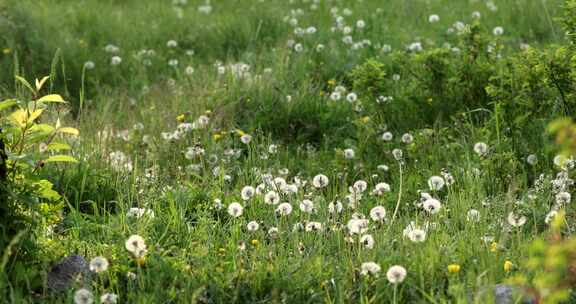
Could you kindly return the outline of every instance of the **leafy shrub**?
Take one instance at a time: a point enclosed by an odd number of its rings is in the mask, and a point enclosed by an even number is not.
[[[65,102],[60,95],[50,94],[42,96],[40,92],[48,77],[36,81],[34,87],[20,76],[17,80],[29,94],[0,102],[0,113],[9,113],[0,117],[0,215],[2,219],[0,237],[0,248],[5,248],[3,263],[0,268],[3,274],[10,274],[11,269],[22,269],[22,265],[34,253],[33,249],[36,243],[37,231],[49,231],[59,220],[63,203],[59,194],[54,190],[51,182],[38,176],[44,166],[59,162],[77,162],[72,156],[58,153],[71,149],[71,146],[62,139],[63,135],[78,135],[78,129],[61,126],[59,116],[49,124],[50,114],[59,114]],[[29,279],[26,274],[22,279]]]

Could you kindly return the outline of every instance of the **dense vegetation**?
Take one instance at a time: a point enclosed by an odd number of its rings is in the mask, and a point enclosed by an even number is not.
[[[488,303],[499,301],[493,290],[503,286],[515,291],[513,297],[551,303],[575,303],[572,288],[576,279],[575,209],[572,204],[576,143],[576,1],[328,0],[195,1],[91,0],[6,0],[0,4],[0,298],[9,303],[254,303],[269,302],[304,303]],[[69,281],[62,273],[74,273]]]

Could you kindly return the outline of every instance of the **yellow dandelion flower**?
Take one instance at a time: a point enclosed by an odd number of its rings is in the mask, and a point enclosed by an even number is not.
[[[213,134],[213,140],[217,141],[221,139],[222,137],[222,135],[217,133],[215,134]]]
[[[372,119],[368,116],[366,116],[361,118],[361,122],[366,124],[367,123]]]
[[[449,273],[458,273],[460,271],[461,267],[459,264],[449,264],[447,268]]]
[[[490,246],[490,251],[492,252],[496,252],[498,248],[498,243],[496,242],[492,242]]]
[[[146,260],[145,256],[141,256],[141,257],[136,258],[136,262],[138,266],[144,266],[146,261]]]
[[[185,119],[185,114],[180,114],[182,115],[178,115],[176,119],[178,122],[183,122]]]
[[[514,264],[510,261],[508,260],[507,259],[504,263],[503,267],[505,272],[507,272],[511,271],[512,268]]]
[[[336,81],[335,79],[331,79],[327,81],[328,85],[332,86],[336,85]]]
[[[257,247],[260,243],[257,239],[253,239],[252,241],[251,239],[251,244],[255,247]]]

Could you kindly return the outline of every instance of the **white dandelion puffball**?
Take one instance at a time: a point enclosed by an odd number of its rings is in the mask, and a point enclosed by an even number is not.
[[[312,181],[312,185],[316,188],[322,188],[326,187],[329,183],[329,181],[328,177],[322,174],[319,174],[315,176]]]
[[[108,268],[109,264],[108,260],[104,257],[100,256],[97,256],[90,261],[89,268],[92,272],[98,273],[106,271]]]
[[[91,70],[95,68],[95,63],[92,61],[86,61],[84,65],[84,66],[87,70]]]
[[[387,141],[391,141],[393,138],[393,134],[390,132],[386,132],[382,134],[382,140]]]
[[[243,209],[242,205],[236,202],[232,202],[228,207],[227,210],[230,216],[235,217],[235,218],[240,217],[243,213]]]
[[[90,291],[84,288],[80,288],[82,289],[77,290],[74,295],[74,300],[75,304],[91,304],[94,302],[93,295]]]
[[[368,249],[372,249],[374,246],[375,242],[373,237],[371,236],[373,235],[365,234],[367,235],[363,235],[360,239],[360,244],[365,247],[364,248]]]
[[[411,241],[416,243],[423,242],[426,240],[426,231],[423,230],[418,228],[413,228],[415,229],[411,229],[407,234],[407,236]]]
[[[529,155],[526,159],[527,163],[531,165],[533,165],[537,164],[538,160],[538,157],[534,154]]]
[[[305,213],[313,213],[314,211],[314,204],[311,200],[305,199],[299,204],[299,206],[300,210]]]
[[[498,26],[493,29],[493,33],[495,36],[499,36],[503,34],[504,32],[504,31],[503,27],[499,26]]]
[[[255,194],[255,188],[251,186],[245,186],[241,191],[241,196],[244,201],[246,201],[252,198]]]
[[[291,204],[289,203],[282,203],[277,207],[276,212],[277,214],[281,216],[287,216],[291,214],[292,210],[293,209]]]
[[[322,223],[318,222],[308,222],[305,227],[305,231],[310,232],[318,231],[322,231],[323,229],[323,227]]]
[[[166,47],[173,48],[174,48],[178,46],[178,45],[177,41],[173,40],[168,40],[170,41],[167,41],[166,45],[168,46]]]
[[[373,262],[366,262],[361,264],[361,274],[364,275],[378,276],[381,270],[381,268],[377,263]]]
[[[362,234],[367,231],[368,227],[368,220],[364,219],[350,219],[347,224],[347,228],[350,234],[354,235],[355,234]]]
[[[357,99],[358,98],[356,93],[352,92],[351,92],[347,94],[346,99],[349,103],[354,103]]]
[[[482,142],[479,142],[474,145],[474,152],[480,156],[484,156],[487,154],[488,150],[488,146],[486,143]]]
[[[433,176],[429,178],[428,183],[429,188],[433,191],[440,191],[444,187],[445,183],[444,179],[442,177],[438,176]]]
[[[131,235],[127,240],[125,244],[125,248],[136,257],[142,257],[146,254],[147,250],[147,247],[144,240],[141,236],[137,235]]]
[[[349,148],[343,151],[345,159],[354,159],[355,157],[355,151],[353,149],[349,149]]]
[[[368,185],[366,181],[362,180],[359,180],[354,183],[350,192],[353,193],[362,193],[367,189]]]
[[[422,204],[422,208],[423,206],[424,210],[431,214],[437,214],[440,210],[442,206],[441,205],[440,201],[437,201],[439,200],[432,198],[428,198],[430,199],[426,199]]]
[[[518,214],[513,213],[515,212],[511,212],[508,214],[507,221],[511,226],[515,227],[519,227],[525,224],[527,220],[527,219],[525,216]]]
[[[382,182],[377,184],[376,184],[374,189],[372,193],[375,195],[379,196],[391,191],[391,188],[389,184]]]
[[[254,221],[250,221],[247,225],[246,227],[249,232],[255,232],[259,229],[259,225],[258,222]]]
[[[339,213],[341,213],[343,210],[343,206],[341,202],[339,201],[335,201],[337,202],[330,202],[328,206],[328,210],[330,214]]]
[[[437,15],[435,14],[431,14],[433,15],[430,15],[428,19],[429,23],[435,23],[439,21],[440,19],[441,18]]]
[[[270,191],[266,193],[264,197],[264,202],[267,204],[271,205],[275,205],[279,203],[280,201],[280,197],[278,193],[274,191]]]
[[[389,282],[393,284],[397,284],[403,282],[407,274],[407,272],[405,268],[396,264],[388,269],[386,276]]]
[[[401,139],[403,143],[407,144],[411,144],[413,142],[414,138],[411,134],[407,133],[403,134]]]
[[[376,206],[370,210],[370,217],[373,221],[377,222],[381,222],[385,220],[386,214],[386,209],[382,206]]]
[[[403,157],[403,151],[400,149],[397,148],[392,151],[393,156],[397,161],[401,161]]]
[[[111,59],[111,65],[115,66],[119,65],[122,61],[122,58],[118,56],[113,56]]]
[[[104,293],[100,298],[100,302],[103,304],[116,304],[118,300],[118,295],[117,295],[113,293]]]
[[[252,136],[248,134],[243,134],[245,135],[242,135],[240,139],[242,143],[247,144],[249,144],[251,142],[252,138]]]

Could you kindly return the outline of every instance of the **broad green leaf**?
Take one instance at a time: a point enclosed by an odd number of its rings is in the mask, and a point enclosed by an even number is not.
[[[37,100],[38,102],[51,103],[49,102],[61,103],[65,103],[65,102],[62,97],[58,94],[48,94],[50,95],[46,95]]]
[[[30,127],[29,132],[29,136],[26,136],[26,143],[31,144],[29,143],[34,143],[45,140],[46,139],[53,134],[54,130],[55,129],[51,126],[46,124],[35,124]]]
[[[77,128],[67,127],[63,127],[58,129],[57,130],[58,133],[62,133],[71,134],[77,136],[79,135],[79,130],[75,129]]]
[[[47,145],[46,149],[49,151],[57,151],[66,150],[70,150],[71,148],[68,144],[64,143],[54,142]]]
[[[0,111],[13,106],[17,104],[18,102],[14,99],[7,99],[9,100],[5,100],[1,102],[0,103]]]
[[[52,189],[54,185],[50,182],[46,180],[41,180],[34,184],[34,185],[38,187],[38,188],[35,192],[40,196],[43,198],[50,200],[58,200],[62,197],[57,192]]]
[[[71,162],[75,163],[79,162],[73,157],[68,155],[54,155],[45,160],[45,162]]]
[[[16,80],[17,80],[21,83],[27,88],[29,89],[32,94],[35,94],[36,92],[32,86],[27,80],[20,76],[15,76]]]
[[[30,132],[38,132],[50,134],[51,133],[54,131],[54,127],[50,126],[52,125],[44,124],[36,124],[29,128]]]

